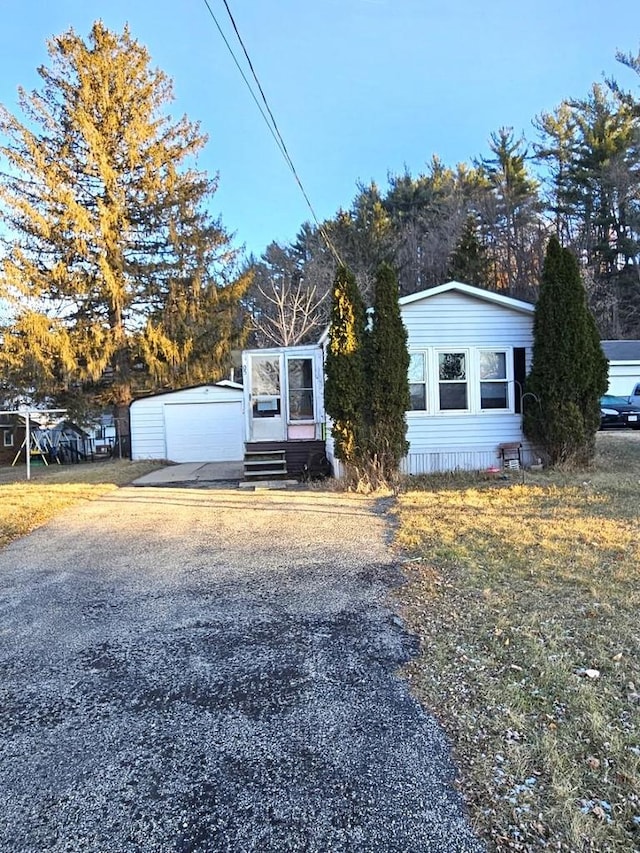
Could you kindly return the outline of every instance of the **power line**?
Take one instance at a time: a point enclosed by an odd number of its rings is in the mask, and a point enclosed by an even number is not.
[[[286,157],[286,152],[282,149],[281,144],[271,124],[251,86],[250,82],[246,76],[231,46],[208,1],[209,0],[203,0],[215,24],[217,29],[248,89],[270,132],[282,154]]]
[[[315,212],[314,208],[298,174],[278,126],[252,62],[227,1],[223,0],[225,8],[263,102],[266,114],[242,68],[217,19],[208,1],[203,0],[246,85],[268,128],[296,181],[320,233],[339,265],[343,267],[343,263],[337,251]]]

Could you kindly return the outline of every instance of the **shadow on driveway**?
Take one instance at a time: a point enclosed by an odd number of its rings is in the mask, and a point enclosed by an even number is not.
[[[414,641],[386,605],[386,593],[401,578],[384,540],[389,524],[367,499],[320,493],[249,494],[126,488],[73,511],[0,552],[0,847],[4,851],[213,851],[217,853],[363,851],[370,853],[458,853],[483,850],[464,820],[446,740],[436,722],[414,700],[395,670],[415,652]]]

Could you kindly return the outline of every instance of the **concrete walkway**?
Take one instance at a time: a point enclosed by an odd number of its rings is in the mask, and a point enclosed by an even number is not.
[[[388,526],[383,507],[363,498],[311,491],[253,493],[225,490],[126,488],[81,506],[0,551],[0,850],[15,853],[329,853],[481,853],[453,784],[455,771],[442,730],[412,697],[396,670],[415,652],[415,643],[388,605],[389,588],[401,577],[387,545]]]
[[[174,486],[184,484],[193,485],[215,483],[223,483],[238,482],[243,479],[244,473],[243,461],[237,462],[194,462],[169,465],[145,475],[134,481],[132,485],[137,486]]]

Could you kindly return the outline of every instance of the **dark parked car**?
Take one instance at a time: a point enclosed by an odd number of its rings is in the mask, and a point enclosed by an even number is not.
[[[628,397],[606,395],[600,398],[601,418],[600,428],[615,427],[627,427],[635,429],[640,429],[640,406],[630,403]]]

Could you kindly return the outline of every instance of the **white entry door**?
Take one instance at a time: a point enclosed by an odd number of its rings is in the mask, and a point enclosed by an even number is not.
[[[283,355],[262,355],[252,354],[249,359],[250,403],[249,419],[250,423],[250,441],[283,441],[286,436],[286,415],[284,411],[283,386]]]

